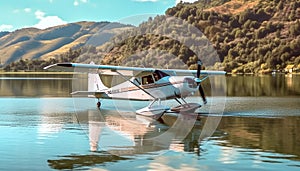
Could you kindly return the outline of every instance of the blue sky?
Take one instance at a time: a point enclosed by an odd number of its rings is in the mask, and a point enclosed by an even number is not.
[[[14,30],[26,27],[34,27],[42,29],[52,26],[73,22],[82,21],[119,21],[130,16],[150,14],[164,14],[165,10],[175,5],[181,0],[5,0],[0,2],[0,31],[14,31]],[[183,0],[187,2],[192,2],[196,0]]]

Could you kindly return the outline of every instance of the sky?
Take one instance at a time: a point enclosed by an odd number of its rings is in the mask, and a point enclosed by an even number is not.
[[[0,31],[13,31],[17,29],[28,27],[34,27],[44,29],[49,27],[73,22],[84,21],[94,21],[98,22],[103,21],[121,21],[126,18],[138,15],[145,16],[150,15],[154,16],[159,14],[163,14],[167,9],[176,5],[181,0],[4,0],[0,2]],[[182,0],[185,2],[193,2],[197,0]]]

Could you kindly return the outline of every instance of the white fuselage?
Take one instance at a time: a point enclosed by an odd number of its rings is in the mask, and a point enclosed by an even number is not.
[[[198,88],[198,87],[194,80],[194,77],[184,76],[166,76],[150,84],[141,85],[137,85],[134,81],[135,78],[133,78],[129,81],[125,81],[125,82],[110,88],[105,92],[109,98],[121,99],[144,100],[148,100],[161,99],[161,100],[179,97],[185,97],[194,93]]]

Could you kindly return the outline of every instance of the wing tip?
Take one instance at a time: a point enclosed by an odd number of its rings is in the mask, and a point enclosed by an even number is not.
[[[48,70],[56,67],[73,67],[73,64],[71,63],[57,63],[55,64],[49,65],[43,68],[44,70]]]
[[[51,64],[53,65],[49,65],[43,68],[45,70],[47,70],[55,66],[57,66],[57,64]]]

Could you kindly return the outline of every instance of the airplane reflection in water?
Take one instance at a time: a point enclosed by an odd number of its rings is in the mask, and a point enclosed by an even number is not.
[[[97,151],[99,147],[101,151],[106,151],[112,154],[119,155],[127,155],[140,154],[157,151],[166,150],[173,148],[177,150],[184,151],[186,147],[187,151],[192,151],[189,146],[190,142],[185,142],[185,145],[179,143],[190,133],[191,129],[199,129],[200,122],[201,121],[197,120],[198,115],[194,114],[178,115],[166,115],[159,121],[148,117],[137,115],[132,112],[123,112],[119,114],[114,111],[102,110],[87,110],[89,111],[77,113],[78,120],[84,130],[86,130],[89,137],[91,151]],[[198,130],[199,135],[194,134],[195,136],[191,141],[198,141],[201,131]],[[163,122],[166,117],[169,122]],[[173,116],[173,122],[170,121]],[[171,145],[175,143],[176,145]]]
[[[89,138],[90,150],[95,153],[84,155],[76,155],[62,156],[62,159],[54,160],[48,160],[49,166],[55,169],[71,169],[75,166],[79,167],[99,164],[109,162],[131,159],[133,156],[141,154],[150,154],[168,152],[166,150],[195,152],[198,156],[200,152],[198,140],[201,132],[200,129],[200,120],[197,120],[197,114],[189,115],[165,115],[159,121],[145,116],[137,115],[133,112],[123,112],[119,114],[114,111],[104,110],[86,110],[88,111],[77,112],[77,119],[81,127],[87,134]],[[163,123],[164,119],[168,119],[169,123]],[[192,134],[191,129],[195,130]]]
[[[191,155],[200,155],[201,160],[197,161],[198,165],[190,166],[196,168],[199,164],[214,161],[214,165],[222,167],[222,163],[239,163],[239,159],[250,163],[254,160],[259,163],[279,163],[287,161],[294,163],[300,162],[299,145],[299,134],[295,133],[300,131],[300,116],[282,117],[244,117],[240,115],[236,116],[223,116],[222,120],[218,128],[211,138],[207,141],[199,141],[203,125],[208,118],[204,115],[200,121],[195,119],[196,115],[178,115],[182,118],[175,118],[171,115],[165,115],[162,122],[139,116],[134,113],[127,112],[116,114],[115,111],[101,110],[88,110],[88,111],[77,113],[77,118],[81,126],[86,132],[89,137],[90,145],[91,150],[96,152],[79,155],[72,154],[48,161],[49,166],[56,169],[71,169],[75,167],[93,166],[110,162],[124,161],[128,160],[133,161],[137,156],[140,160],[144,156],[148,160],[154,159],[150,163],[155,163],[165,167],[173,160],[172,157],[163,153],[175,152],[173,154],[180,154],[178,159],[187,160],[194,160]],[[187,133],[185,129],[189,129],[188,125],[193,125],[192,129]],[[173,124],[179,124],[181,129],[176,129]],[[188,156],[182,155],[182,152],[188,152]],[[155,156],[160,155],[159,161]]]

